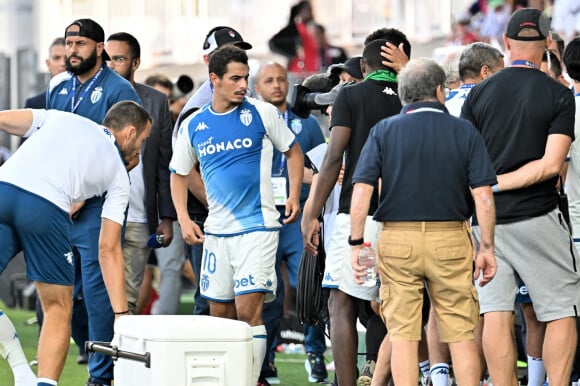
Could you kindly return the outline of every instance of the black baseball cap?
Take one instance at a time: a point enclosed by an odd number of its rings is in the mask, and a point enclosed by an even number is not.
[[[251,49],[252,45],[244,41],[242,37],[237,31],[230,27],[224,26],[220,26],[214,28],[210,30],[204,41],[203,46],[203,54],[208,55],[216,49],[220,47],[225,45],[230,44],[234,45],[242,49],[247,50]]]
[[[91,19],[78,19],[65,28],[65,38],[69,36],[75,36],[86,37],[91,39],[98,43],[105,43],[105,36],[103,28],[96,22]],[[102,55],[102,59],[109,62],[110,58],[106,51],[103,49]],[[79,26],[79,32],[74,31],[70,32],[67,30],[73,25]]]
[[[549,30],[550,24],[548,20],[539,9],[529,8],[524,8],[513,13],[508,23],[506,34],[507,37],[514,40],[525,41],[534,41],[545,40],[549,35]],[[532,29],[538,31],[538,36],[519,36],[522,29]]]
[[[329,67],[329,71],[334,74],[339,75],[342,71],[346,71],[348,74],[357,79],[363,79],[364,77],[361,70],[360,63],[362,56],[356,56],[346,60],[344,63],[334,64]]]

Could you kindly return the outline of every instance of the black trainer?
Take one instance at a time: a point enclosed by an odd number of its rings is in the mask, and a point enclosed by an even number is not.
[[[319,353],[307,353],[307,358],[305,362],[305,367],[308,374],[308,381],[311,383],[315,383],[326,382],[328,379],[328,374],[323,354]]]

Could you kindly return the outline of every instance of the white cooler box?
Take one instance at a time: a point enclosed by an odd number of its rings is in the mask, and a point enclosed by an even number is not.
[[[185,315],[137,315],[120,317],[115,324],[115,335],[111,344],[120,350],[140,354],[150,353],[150,369],[144,363],[129,359],[120,358],[115,362],[114,373],[114,386],[207,386],[252,385],[252,334],[250,326],[244,322],[207,316]]]

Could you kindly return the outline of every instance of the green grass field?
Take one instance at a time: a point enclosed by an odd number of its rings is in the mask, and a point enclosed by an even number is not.
[[[34,358],[36,351],[38,328],[37,324],[28,324],[27,321],[35,317],[34,312],[15,309],[7,309],[1,301],[0,308],[10,317],[16,328],[20,338],[26,355],[30,361]],[[276,357],[276,363],[280,380],[282,385],[295,386],[308,385],[307,375],[304,367],[305,355],[297,354],[286,354],[278,353]],[[68,353],[67,360],[58,386],[82,386],[86,383],[88,376],[86,365],[79,365],[75,362],[79,351],[74,343],[72,343]],[[13,385],[13,379],[11,370],[5,361],[0,360],[0,386],[4,386]],[[327,355],[327,363],[332,359]],[[332,372],[329,377],[332,381]],[[34,366],[32,370],[37,370]]]

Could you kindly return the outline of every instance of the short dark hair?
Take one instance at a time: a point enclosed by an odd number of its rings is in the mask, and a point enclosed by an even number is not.
[[[411,45],[404,33],[397,29],[391,28],[382,28],[372,32],[365,38],[364,45],[365,46],[374,40],[380,39],[384,39],[397,46],[403,43],[403,50],[409,59],[411,55]]]
[[[563,39],[560,34],[554,31],[551,31],[550,33],[553,41],[556,42],[558,53],[560,57],[561,58],[562,58],[564,51],[565,47],[565,43]]]
[[[389,41],[385,39],[376,39],[365,45],[363,51],[362,55],[362,59],[369,68],[373,70],[385,69],[387,67],[381,63],[385,60],[380,54],[382,53],[381,47],[383,46]]]
[[[560,61],[556,52],[552,50],[546,50],[543,54],[542,58],[542,62],[546,62],[548,65],[548,70],[552,71],[554,74],[556,78],[557,78],[562,75],[562,66]]]
[[[231,62],[241,63],[247,65],[248,65],[248,57],[245,51],[242,49],[232,45],[225,45],[215,50],[212,54],[210,58],[208,67],[209,73],[215,73],[220,79],[227,71],[227,65]]]
[[[564,51],[563,60],[565,66],[568,74],[575,81],[580,81],[580,38],[575,38],[568,43]]]
[[[127,101],[122,101],[115,104],[108,110],[103,121],[103,126],[104,126],[114,131],[119,131],[128,126],[134,126],[137,130],[137,136],[146,128],[147,123],[152,123],[153,121],[149,113],[141,106],[135,102],[126,100]]]
[[[108,37],[107,41],[121,41],[127,43],[130,49],[132,59],[140,58],[140,45],[137,39],[132,35],[128,33],[124,32],[119,32],[113,34]]]
[[[505,56],[498,49],[486,43],[480,42],[476,42],[467,46],[460,55],[459,62],[459,76],[462,81],[469,78],[479,78],[481,69],[484,66],[494,69],[500,65],[500,60]]]
[[[165,88],[172,90],[174,86],[173,82],[166,76],[162,74],[154,74],[147,77],[144,82],[147,85],[153,87],[156,85],[160,85]]]
[[[398,75],[398,89],[399,97],[403,105],[415,102],[437,98],[437,89],[439,86],[444,87],[446,79],[445,73],[442,67],[433,60],[426,58],[420,58],[409,61]]]

